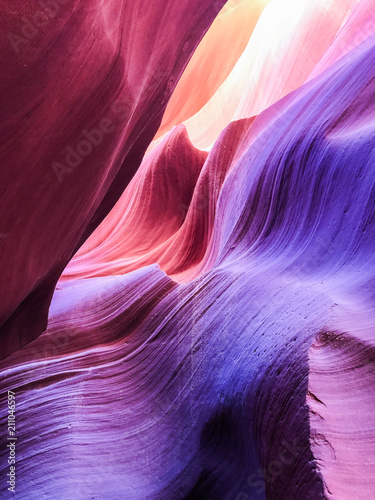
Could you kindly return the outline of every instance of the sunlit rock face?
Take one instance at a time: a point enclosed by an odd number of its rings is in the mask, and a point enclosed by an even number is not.
[[[14,53],[15,37],[9,38],[25,15],[21,5],[8,10],[2,28],[7,41],[2,56],[11,69],[3,78],[5,102],[3,175],[4,227],[0,250],[3,309],[0,416],[7,421],[7,390],[15,391],[17,404],[17,498],[152,500],[356,499],[373,498],[375,463],[373,401],[375,326],[375,33],[375,3],[367,1],[263,1],[185,2],[114,2],[65,4],[42,30]],[[2,477],[9,472],[6,445],[0,451]],[[84,149],[83,140],[93,148],[74,168],[70,165]],[[5,479],[0,485],[1,497],[9,495]]]

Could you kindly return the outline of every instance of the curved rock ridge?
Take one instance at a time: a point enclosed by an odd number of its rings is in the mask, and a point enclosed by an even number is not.
[[[113,207],[138,168],[144,153],[158,128],[168,100],[194,50],[226,0],[189,0],[175,1],[118,0],[85,2],[81,0],[41,2],[42,6],[31,6],[23,0],[16,0],[8,10],[3,0],[4,13],[0,26],[2,34],[0,49],[2,118],[1,123],[1,236],[0,290],[1,356],[5,356],[33,339],[45,329],[49,304],[57,279],[72,256]]]
[[[64,272],[62,279],[122,274],[155,262],[161,258],[168,248],[175,254],[173,241],[183,225],[196,188],[197,182],[208,153],[195,149],[190,143],[185,127],[182,125],[175,128],[163,142],[145,160],[133,178],[124,194],[106,220],[83,246]]]
[[[223,186],[218,202],[217,215],[209,252],[205,259],[208,268],[246,257],[250,260],[258,256],[271,262],[278,254],[289,271],[302,279],[334,275],[344,269],[351,279],[363,280],[366,274],[373,272],[373,232],[374,146],[375,90],[373,74],[368,65],[375,61],[375,35],[322,74],[258,116],[252,126],[253,142],[249,149],[233,167]],[[343,186],[352,186],[349,192]]]
[[[195,149],[189,141],[185,127],[182,125],[174,129],[170,134],[145,160],[117,205],[99,228],[77,253],[63,273],[61,280],[120,274],[157,262],[164,271],[173,278],[183,282],[190,280],[196,276],[210,240],[215,216],[217,199],[228,171],[241,151],[240,144],[244,147],[253,119],[234,122],[223,132],[216,146],[210,154]],[[165,206],[161,205],[160,200],[164,200]]]
[[[355,236],[358,218],[363,218],[363,226],[371,218],[372,166],[373,145],[370,139],[373,132],[373,86],[372,77],[363,61],[373,58],[370,39],[361,49],[356,49],[319,76],[252,119],[233,122],[221,135],[201,170],[187,214],[180,228],[161,246],[158,241],[146,254],[142,249],[145,239],[133,248],[133,252],[143,253],[142,259],[132,258],[127,248],[132,237],[132,222],[133,212],[125,213],[121,206],[115,208],[113,218],[123,218],[122,228],[116,226],[105,245],[116,249],[111,253],[100,252],[98,247],[87,254],[83,248],[72,261],[63,277],[95,276],[103,264],[107,274],[117,274],[157,261],[167,274],[180,281],[190,280],[213,267],[218,256],[242,252],[263,253],[268,246],[280,253],[279,244],[285,248],[283,259],[300,275],[321,271],[336,272],[342,256],[342,248],[348,244],[359,245]],[[331,185],[324,196],[319,193],[333,175],[354,187],[351,199],[344,198],[341,193],[341,184]],[[368,201],[368,205],[348,210],[356,196]],[[334,224],[327,227],[323,217],[330,212],[333,220],[340,221],[340,232]],[[133,203],[137,211],[142,211],[144,196],[141,191]],[[99,232],[86,244],[95,247],[102,237]],[[163,163],[165,170],[177,169],[175,160]],[[158,156],[153,155],[146,160],[142,175]],[[130,187],[123,197],[124,207],[132,194]],[[358,236],[360,240],[368,240],[368,230],[363,230]],[[110,219],[103,221],[101,231],[105,234],[107,223],[110,227],[112,223]],[[168,150],[168,141],[158,147],[158,151]],[[316,206],[321,207],[322,215],[316,220]],[[95,255],[100,255],[100,263],[96,266]],[[275,195],[275,182],[279,189],[278,199]],[[73,274],[80,265],[82,274]],[[369,182],[359,182],[364,174]],[[352,254],[360,263],[359,252]],[[184,156],[178,166],[183,169]],[[216,229],[211,238],[214,221]],[[322,105],[326,112],[319,111]],[[292,189],[295,196],[289,197]],[[283,145],[288,145],[287,153]]]

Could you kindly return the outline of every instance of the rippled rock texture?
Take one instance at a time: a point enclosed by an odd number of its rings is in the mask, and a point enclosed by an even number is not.
[[[2,112],[0,254],[1,420],[7,422],[7,390],[14,391],[16,399],[16,494],[7,491],[6,475],[9,471],[6,426],[2,437],[0,497],[26,499],[202,500],[307,499],[361,500],[374,498],[375,435],[374,398],[375,335],[375,7],[374,1],[268,0],[95,1],[47,2],[36,9],[21,1],[2,5]]]

